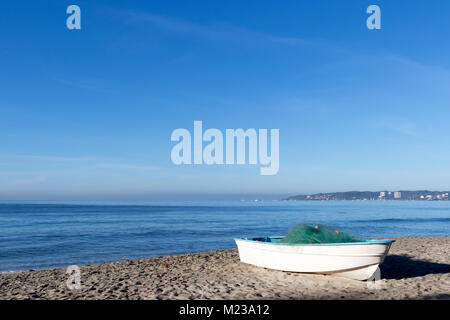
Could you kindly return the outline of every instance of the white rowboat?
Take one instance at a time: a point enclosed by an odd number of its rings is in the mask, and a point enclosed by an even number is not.
[[[238,249],[241,262],[250,264],[261,267],[283,271],[307,273],[327,274],[359,280],[366,280],[372,277],[380,264],[382,263],[389,250],[391,245],[395,240],[388,239],[382,240],[362,240],[357,242],[339,243],[315,244],[304,244],[282,243],[280,241],[283,237],[240,238],[235,239]]]

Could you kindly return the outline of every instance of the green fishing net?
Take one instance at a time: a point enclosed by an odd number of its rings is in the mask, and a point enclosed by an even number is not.
[[[344,232],[322,225],[318,225],[312,226],[305,224],[300,224],[302,225],[297,225],[292,228],[285,237],[280,240],[280,242],[285,243],[302,243],[306,244],[323,243],[339,243],[352,242],[359,241],[348,234]]]

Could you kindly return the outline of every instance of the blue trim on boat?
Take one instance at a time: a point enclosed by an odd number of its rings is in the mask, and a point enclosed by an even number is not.
[[[397,240],[391,239],[382,239],[378,240],[376,239],[371,239],[363,240],[355,242],[335,243],[321,243],[313,244],[291,243],[283,243],[279,241],[284,237],[282,236],[274,236],[270,237],[267,236],[263,237],[256,237],[238,238],[234,238],[235,242],[237,240],[251,242],[258,242],[266,244],[279,245],[302,246],[324,246],[347,245],[351,245],[374,244],[383,244],[392,243]]]

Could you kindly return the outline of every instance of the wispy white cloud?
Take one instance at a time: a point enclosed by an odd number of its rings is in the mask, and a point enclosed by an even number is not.
[[[73,74],[72,78],[68,79],[56,74],[51,74],[52,79],[57,82],[61,84],[79,89],[105,94],[117,94],[117,87],[110,89],[110,84],[105,79],[83,78],[74,78]]]
[[[400,63],[424,72],[431,72],[435,74],[439,73],[445,76],[450,76],[450,70],[436,65],[429,65],[418,62],[408,57],[404,57],[393,53],[376,53],[358,50],[354,48],[350,49],[318,39],[311,39],[273,34],[251,30],[247,28],[227,23],[220,23],[202,24],[161,15],[148,12],[139,12],[131,10],[122,10],[109,7],[109,12],[127,24],[144,24],[146,23],[165,31],[177,34],[185,35],[215,42],[237,43],[243,45],[253,45],[257,44],[264,45],[280,45],[288,47],[301,48],[309,48],[343,55],[349,58],[352,63],[356,57],[366,61],[382,58],[382,59]],[[183,54],[180,59],[186,58]]]
[[[92,158],[84,157],[75,157],[53,156],[31,155],[6,155],[2,154],[4,155],[0,155],[0,158],[5,159],[18,159],[39,160],[46,161],[63,162],[84,161],[92,160],[90,159]]]
[[[157,166],[141,164],[131,163],[126,163],[109,159],[98,157],[75,157],[57,156],[35,155],[0,155],[0,159],[13,160],[22,159],[22,160],[47,162],[62,163],[69,165],[76,164],[79,166],[84,167],[89,166],[87,167],[118,169],[152,170],[157,170],[162,168]],[[1,162],[0,165],[6,166],[14,164],[14,162]]]
[[[416,61],[410,58],[397,55],[390,54],[386,56],[386,57],[391,60],[408,66],[417,69],[427,70],[429,71],[440,72],[443,74],[449,75],[450,77],[450,70],[441,66],[437,65],[427,64]]]
[[[415,125],[412,123],[406,120],[395,120],[389,119],[391,120],[382,120],[380,123],[381,126],[388,129],[404,135],[415,137],[419,136]]]
[[[149,23],[156,27],[166,31],[179,34],[183,34],[211,41],[233,41],[245,44],[258,42],[261,43],[268,43],[285,45],[290,46],[315,46],[320,44],[314,41],[309,40],[297,37],[291,37],[274,35],[250,30],[246,28],[225,23],[205,24],[194,23],[166,16],[159,15],[147,12],[126,11],[109,8],[110,11],[123,19],[128,24],[136,24]]]
[[[106,168],[117,169],[124,169],[143,170],[158,170],[161,168],[157,166],[145,165],[134,164],[120,163],[98,163],[93,165],[96,167]]]
[[[13,186],[17,186],[32,185],[34,184],[46,182],[48,179],[48,177],[46,176],[40,175],[40,176],[23,179],[18,179],[11,182],[12,187]]]

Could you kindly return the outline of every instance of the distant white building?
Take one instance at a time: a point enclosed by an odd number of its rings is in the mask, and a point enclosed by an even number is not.
[[[386,194],[386,192],[380,192],[379,198],[381,198],[379,199],[385,198]]]
[[[397,191],[395,192],[394,193],[394,199],[400,199],[401,197],[401,192]]]

